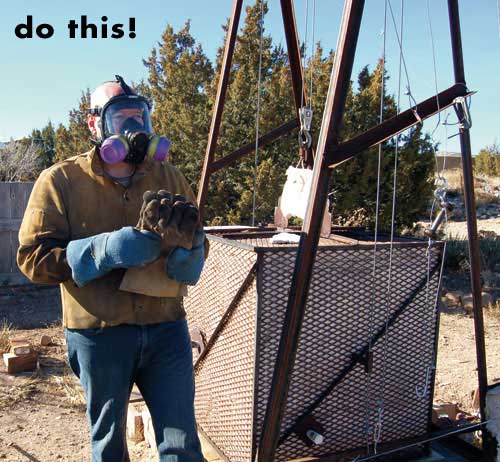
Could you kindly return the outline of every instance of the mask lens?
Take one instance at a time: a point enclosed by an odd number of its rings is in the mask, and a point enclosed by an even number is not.
[[[141,131],[151,135],[152,131],[150,116],[148,107],[144,100],[127,97],[113,102],[105,108],[102,114],[105,134],[106,136],[137,132]]]

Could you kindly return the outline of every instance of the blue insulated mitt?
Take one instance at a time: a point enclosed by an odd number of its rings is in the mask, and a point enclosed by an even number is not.
[[[192,249],[188,250],[182,247],[177,247],[171,251],[166,261],[166,271],[169,278],[188,285],[195,285],[199,279],[204,265],[205,257],[205,249],[204,245],[205,237],[203,230],[197,230],[194,235]]]
[[[72,241],[67,245],[66,256],[68,263],[72,270],[72,276],[77,285],[81,287],[93,280],[103,276],[113,269],[118,268],[129,268],[146,264],[152,262],[160,256],[161,244],[161,238],[154,233],[147,231],[141,231],[129,226],[113,232],[104,233],[86,238]]]

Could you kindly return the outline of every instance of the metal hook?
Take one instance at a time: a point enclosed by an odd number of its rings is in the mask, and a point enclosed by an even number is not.
[[[415,389],[416,395],[418,398],[425,398],[430,381],[431,372],[433,368],[432,366],[428,366],[426,370],[426,375],[425,380],[424,387],[420,387],[419,385],[416,385]]]
[[[466,98],[461,96],[454,99],[453,103],[455,111],[459,120],[459,128],[462,130],[466,130],[472,128],[472,122],[468,104]]]
[[[436,189],[434,192],[434,196],[439,202],[442,208],[446,202],[447,186],[448,182],[446,178],[440,175],[435,179],[434,185],[435,183]]]
[[[307,149],[311,147],[312,143],[312,138],[309,132],[301,130],[300,129],[298,140],[299,140],[299,144],[302,149]]]
[[[384,407],[383,402],[379,404],[377,421],[374,426],[373,436],[374,446],[374,452],[376,455],[377,451],[377,447],[381,437],[382,432],[383,420]]]

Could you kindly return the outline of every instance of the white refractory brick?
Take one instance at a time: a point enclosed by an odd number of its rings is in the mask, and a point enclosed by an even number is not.
[[[144,408],[141,413],[144,427],[144,436],[145,440],[151,448],[156,448],[156,442],[154,430],[152,420],[148,409]]]

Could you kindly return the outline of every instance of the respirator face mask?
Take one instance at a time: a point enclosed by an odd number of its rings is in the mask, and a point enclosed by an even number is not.
[[[118,75],[117,79],[125,93],[112,98],[100,109],[90,109],[91,114],[100,116],[100,127],[102,135],[102,140],[99,147],[100,155],[103,161],[109,164],[114,164],[123,161],[134,164],[140,164],[147,158],[157,161],[164,161],[167,157],[171,142],[164,137],[153,134],[149,110],[149,104],[146,98],[133,94],[131,90]]]

